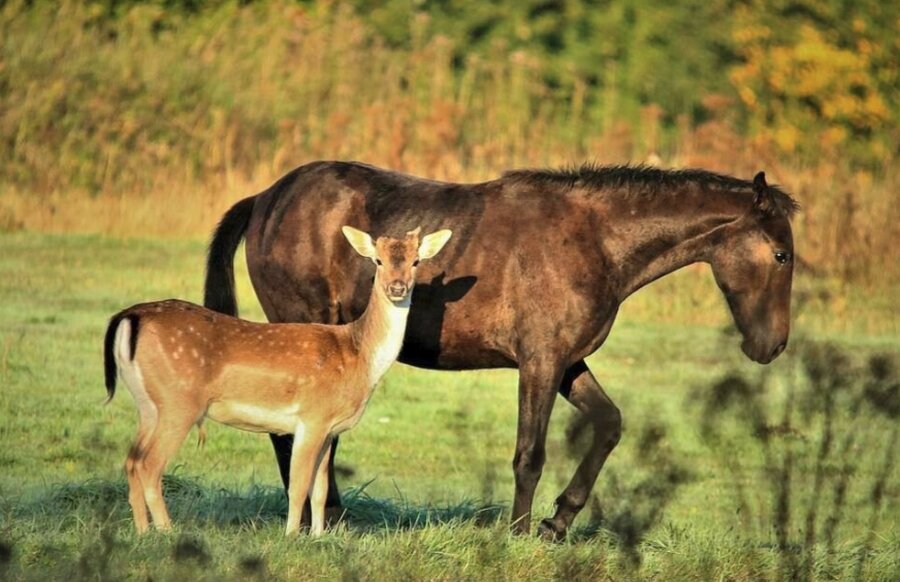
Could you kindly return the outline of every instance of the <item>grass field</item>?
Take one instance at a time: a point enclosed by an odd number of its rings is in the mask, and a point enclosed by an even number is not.
[[[282,538],[284,501],[267,437],[211,425],[205,449],[186,445],[169,471],[166,488],[175,532],[135,538],[121,466],[137,421],[126,390],[104,407],[100,340],[109,314],[138,301],[175,296],[197,301],[202,293],[203,241],[122,240],[89,235],[0,234],[0,541],[0,579],[312,579],[766,579],[793,578],[896,580],[900,577],[900,533],[897,520],[900,491],[896,468],[900,323],[892,292],[837,289],[801,276],[796,285],[799,304],[791,347],[776,363],[763,369],[743,359],[709,274],[693,268],[658,283],[627,302],[609,341],[588,363],[625,414],[625,435],[598,481],[596,495],[565,544],[552,545],[507,534],[516,418],[516,374],[512,371],[436,373],[395,365],[375,394],[360,426],[341,439],[339,465],[349,518],[320,540]],[[545,469],[534,508],[538,517],[545,516],[576,465],[578,421],[562,399],[554,410]],[[236,273],[244,315],[261,319],[243,267]]]

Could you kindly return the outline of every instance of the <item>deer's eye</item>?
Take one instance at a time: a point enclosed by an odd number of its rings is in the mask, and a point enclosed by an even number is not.
[[[791,258],[790,253],[783,251],[776,251],[774,254],[775,260],[780,264],[784,264],[788,262]]]
[[[418,259],[416,259],[412,264],[413,267],[417,267],[419,264],[420,260]]]
[[[382,262],[380,259],[376,258],[375,261],[377,266],[382,266],[383,263]]]

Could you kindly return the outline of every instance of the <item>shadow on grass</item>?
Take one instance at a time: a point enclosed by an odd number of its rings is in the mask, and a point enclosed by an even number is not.
[[[775,579],[808,580],[821,578],[863,580],[877,531],[886,515],[886,491],[894,490],[893,472],[900,428],[900,367],[895,356],[875,355],[863,361],[831,344],[796,340],[792,373],[781,379],[764,374],[754,379],[732,370],[711,387],[699,388],[691,403],[699,412],[700,437],[730,475],[741,529],[748,539],[759,540],[760,550],[775,550],[777,557]],[[853,544],[859,546],[850,553],[837,551],[837,531],[851,526],[850,516],[866,533]],[[767,488],[751,490],[745,486],[751,465],[747,458],[759,458],[757,481]]]
[[[255,485],[242,492],[226,488],[205,485],[194,479],[176,474],[164,476],[164,495],[174,523],[213,525],[219,527],[249,527],[254,529],[272,526],[283,527],[288,505],[283,489]],[[479,526],[492,526],[502,517],[503,508],[496,504],[481,504],[471,501],[442,505],[412,503],[404,498],[386,499],[375,498],[365,493],[366,485],[343,492],[345,511],[342,521],[350,531],[369,532],[416,529],[448,523],[472,523]],[[16,518],[37,521],[50,520],[66,528],[66,520],[79,520],[86,514],[102,517],[104,521],[127,520],[132,516],[127,500],[127,486],[124,479],[115,481],[97,480],[57,485],[31,499],[19,503],[11,509]]]
[[[652,418],[639,426],[634,436],[636,444],[636,464],[624,477],[611,467],[606,469],[588,502],[589,518],[587,524],[574,527],[568,538],[575,543],[595,538],[605,538],[618,549],[626,573],[635,573],[642,563],[641,546],[648,532],[661,522],[666,508],[680,487],[692,480],[692,475],[681,458],[673,449],[669,441],[669,430],[664,422]],[[580,458],[587,444],[587,422],[575,416],[566,433],[569,456]]]

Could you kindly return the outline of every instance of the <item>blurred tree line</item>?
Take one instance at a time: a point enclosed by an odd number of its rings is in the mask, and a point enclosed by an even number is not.
[[[306,1],[117,0],[77,1],[0,0],[0,229],[92,229],[101,214],[117,230],[134,202],[156,217],[177,198],[177,215],[194,217],[172,231],[204,235],[230,201],[266,185],[295,166],[316,159],[355,159],[437,179],[467,182],[488,179],[511,167],[640,162],[702,167],[747,178],[762,169],[796,195],[804,207],[795,231],[807,263],[841,280],[875,283],[900,277],[894,250],[900,239],[898,85],[900,3],[875,0],[497,0],[388,0]],[[161,233],[175,222],[152,218]]]
[[[608,128],[618,120],[638,124],[643,107],[658,106],[663,128],[675,129],[679,117],[696,126],[725,104],[731,121],[741,132],[777,146],[781,152],[814,159],[825,151],[851,157],[854,163],[878,166],[897,154],[900,45],[900,2],[873,0],[559,0],[347,0],[359,18],[368,23],[390,48],[411,52],[439,34],[451,40],[453,67],[461,74],[473,59],[532,59],[546,88],[544,98],[566,103],[595,128]],[[209,0],[159,0],[149,3],[195,16],[220,3]],[[103,0],[106,15],[113,19],[141,0]],[[341,3],[331,1],[298,0],[297,5],[312,9]],[[239,5],[253,4],[259,0],[242,0]]]

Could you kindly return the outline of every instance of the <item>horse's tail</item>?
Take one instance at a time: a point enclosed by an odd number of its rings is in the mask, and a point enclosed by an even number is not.
[[[237,316],[237,305],[234,282],[234,257],[238,246],[243,238],[251,216],[257,196],[252,196],[241,200],[228,210],[219,223],[211,240],[208,251],[204,292],[204,306],[212,310],[233,316]]]
[[[104,362],[105,382],[107,393],[107,403],[112,400],[115,393],[116,384],[118,372],[116,356],[116,344],[119,328],[123,320],[127,320],[130,324],[126,332],[130,335],[127,339],[129,345],[128,358],[134,361],[138,333],[139,319],[138,315],[127,309],[116,314],[110,320],[106,332],[104,342]]]

